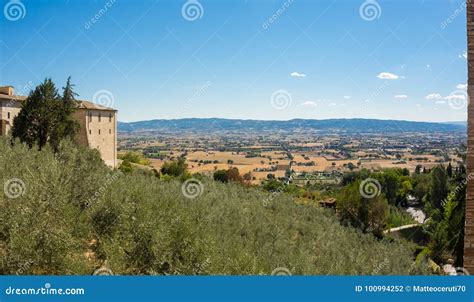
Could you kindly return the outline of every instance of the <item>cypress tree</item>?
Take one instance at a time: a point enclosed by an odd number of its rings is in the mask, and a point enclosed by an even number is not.
[[[79,125],[72,116],[77,107],[77,103],[75,100],[75,94],[69,77],[66,85],[63,89],[63,94],[60,95],[55,85],[51,79],[46,79],[31,92],[25,101],[19,114],[15,118],[13,122],[12,133],[12,138],[18,138],[21,142],[25,143],[31,148],[36,144],[40,150],[48,143],[52,146],[54,150],[58,149],[60,141],[65,138],[73,139],[79,127]]]

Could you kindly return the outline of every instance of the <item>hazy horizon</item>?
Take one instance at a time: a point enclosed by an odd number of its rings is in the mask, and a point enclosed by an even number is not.
[[[177,118],[154,118],[141,120],[131,121],[118,120],[118,122],[123,123],[129,123],[144,122],[156,120],[174,120],[197,119],[212,119],[235,120],[244,120],[251,121],[249,120],[260,121],[280,121],[285,122],[283,121],[300,120],[348,120],[361,119],[366,120],[397,121],[416,122],[425,123],[440,123],[442,124],[451,123],[455,124],[460,123],[467,123],[467,119],[464,121],[460,120],[456,121],[432,121],[414,120],[392,119],[384,119],[356,117],[350,118],[343,118],[345,117],[337,118],[323,118],[319,119],[315,118],[302,118],[280,119],[263,119],[241,118],[214,117],[179,117]]]

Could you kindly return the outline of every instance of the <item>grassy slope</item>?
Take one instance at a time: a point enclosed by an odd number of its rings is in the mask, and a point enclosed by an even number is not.
[[[380,242],[353,229],[342,227],[330,211],[297,204],[288,196],[281,194],[270,200],[268,194],[256,189],[203,180],[203,192],[198,198],[188,199],[183,196],[180,182],[159,180],[149,176],[116,174],[102,165],[96,152],[67,146],[55,157],[50,150],[34,151],[19,145],[13,147],[0,139],[0,172],[3,183],[16,176],[25,183],[26,193],[15,200],[0,194],[0,253],[2,274],[90,274],[103,262],[117,274],[269,274],[277,267],[286,267],[294,274],[404,274],[420,272],[420,268],[414,268],[412,262],[412,247],[399,243]]]

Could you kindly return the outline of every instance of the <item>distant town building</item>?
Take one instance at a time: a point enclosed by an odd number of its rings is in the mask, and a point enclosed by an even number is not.
[[[80,129],[76,135],[76,140],[80,145],[87,146],[93,149],[97,149],[100,153],[101,157],[108,166],[117,167],[117,110],[92,103],[92,102],[79,100],[78,103],[78,108],[74,114],[74,116],[80,125]],[[26,100],[25,96],[14,95],[14,88],[11,86],[4,86],[0,88],[0,135],[7,135],[13,125],[13,120],[19,113],[21,109],[21,104]]]

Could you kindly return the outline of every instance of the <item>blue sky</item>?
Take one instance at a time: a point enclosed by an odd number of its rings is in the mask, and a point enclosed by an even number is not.
[[[4,13],[0,20],[0,85],[13,85],[19,93],[26,94],[29,87],[50,76],[60,87],[70,75],[82,100],[87,99],[118,108],[120,121],[133,121],[158,118],[213,117],[277,120],[297,118],[371,118],[425,121],[458,121],[466,119],[466,22],[464,0],[365,0],[292,0],[283,1],[217,0],[160,1],[116,0],[105,1],[81,0],[20,0],[19,15],[15,15],[12,6],[16,0],[4,0],[2,4]]]

